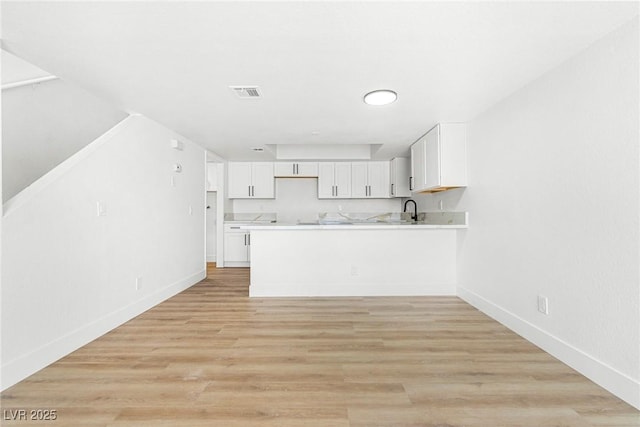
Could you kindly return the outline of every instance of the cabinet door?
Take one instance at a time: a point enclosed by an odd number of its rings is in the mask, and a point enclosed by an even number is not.
[[[351,165],[351,198],[365,198],[369,196],[368,187],[368,162],[352,162]]]
[[[409,189],[410,165],[410,158],[394,158],[391,162],[390,166],[391,170],[391,183],[392,197],[410,197],[411,193]]]
[[[368,182],[369,190],[368,188],[369,197],[376,198],[386,198],[390,197],[390,177],[389,162],[384,162],[368,162]]]
[[[318,162],[299,162],[295,163],[296,171],[296,176],[301,177],[318,177],[319,173],[318,172]]]
[[[229,191],[228,198],[250,198],[251,174],[251,163],[245,162],[229,162],[228,167],[228,187]]]
[[[424,165],[425,159],[425,138],[422,138],[411,146],[411,191],[414,192],[423,190],[425,185],[425,169]]]
[[[274,175],[277,177],[291,177],[295,176],[296,163],[292,162],[276,162],[274,165]]]
[[[335,197],[334,182],[334,164],[332,163],[322,162],[318,164],[318,198],[331,198]]]
[[[225,232],[224,239],[224,262],[244,262],[248,261],[248,249],[247,234],[244,232]]]
[[[252,198],[275,198],[275,190],[274,167],[272,162],[260,162],[256,163],[252,163],[251,175],[252,181]]]
[[[335,169],[334,180],[337,191],[337,198],[350,198],[352,193],[351,184],[351,163],[335,163]]]
[[[424,172],[425,179],[423,188],[433,188],[441,186],[440,171],[440,143],[439,126],[437,126],[429,132],[425,137]]]

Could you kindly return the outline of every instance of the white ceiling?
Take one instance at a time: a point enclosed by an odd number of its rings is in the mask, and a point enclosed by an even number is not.
[[[222,156],[234,160],[272,158],[271,150],[255,154],[249,148],[275,144],[383,144],[374,157],[384,159],[407,153],[408,146],[437,122],[466,121],[637,15],[639,2],[311,2],[184,2],[148,1],[132,2],[2,2],[3,47],[67,81],[75,83],[127,111],[141,113],[169,127]],[[398,102],[386,107],[366,106],[361,96],[379,87],[397,90]],[[239,100],[227,86],[258,85],[264,97],[258,100]]]

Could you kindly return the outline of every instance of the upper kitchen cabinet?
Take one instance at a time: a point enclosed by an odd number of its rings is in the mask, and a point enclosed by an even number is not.
[[[290,177],[311,178],[318,177],[318,162],[275,162],[275,177]]]
[[[318,198],[351,198],[351,163],[329,162],[320,162],[318,165]]]
[[[390,169],[389,162],[385,161],[374,161],[372,162],[353,162],[351,165],[351,194],[352,198],[390,198]]]
[[[228,167],[228,178],[229,198],[275,198],[275,190],[274,167],[273,162],[229,162]]]
[[[411,197],[410,184],[410,174],[411,164],[410,158],[400,157],[390,160],[390,193],[391,197]]]
[[[411,192],[435,192],[467,186],[466,159],[466,124],[438,124],[411,146]]]

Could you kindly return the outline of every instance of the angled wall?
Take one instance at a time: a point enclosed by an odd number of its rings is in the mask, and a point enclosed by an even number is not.
[[[1,291],[2,389],[6,388],[205,277],[205,150],[145,117],[131,116],[51,171],[6,204],[2,225],[2,287]],[[174,137],[184,142],[183,151],[171,149],[170,142]],[[181,163],[182,173],[174,172],[173,165]]]
[[[7,201],[53,168],[91,142],[127,116],[124,112],[114,108],[87,92],[61,80],[55,80],[37,84],[2,90],[2,147],[3,201]]]

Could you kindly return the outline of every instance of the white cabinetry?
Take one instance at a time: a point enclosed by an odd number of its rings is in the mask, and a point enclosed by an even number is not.
[[[275,162],[275,177],[318,177],[318,162]]]
[[[424,188],[424,179],[425,171],[424,173],[425,140],[424,136],[413,144],[410,149],[411,155],[411,164],[410,187],[410,191],[414,192],[416,191],[420,191],[419,188]]]
[[[320,162],[318,165],[318,198],[351,198],[351,163],[327,162]]]
[[[228,198],[275,198],[274,166],[272,162],[229,162],[229,180],[229,191]]]
[[[390,197],[390,177],[389,162],[383,161],[377,162],[353,162],[351,165],[351,198],[386,198]]]
[[[466,164],[466,126],[462,124],[438,124],[411,146],[411,192],[436,192],[461,187],[466,187],[467,183]]]
[[[398,157],[390,160],[390,193],[391,197],[411,197],[411,192],[409,187],[410,181],[410,169],[411,167],[409,158],[402,157]]]
[[[250,264],[250,233],[245,230],[241,230],[239,225],[225,225],[224,234],[224,262],[226,267],[248,267]]]

